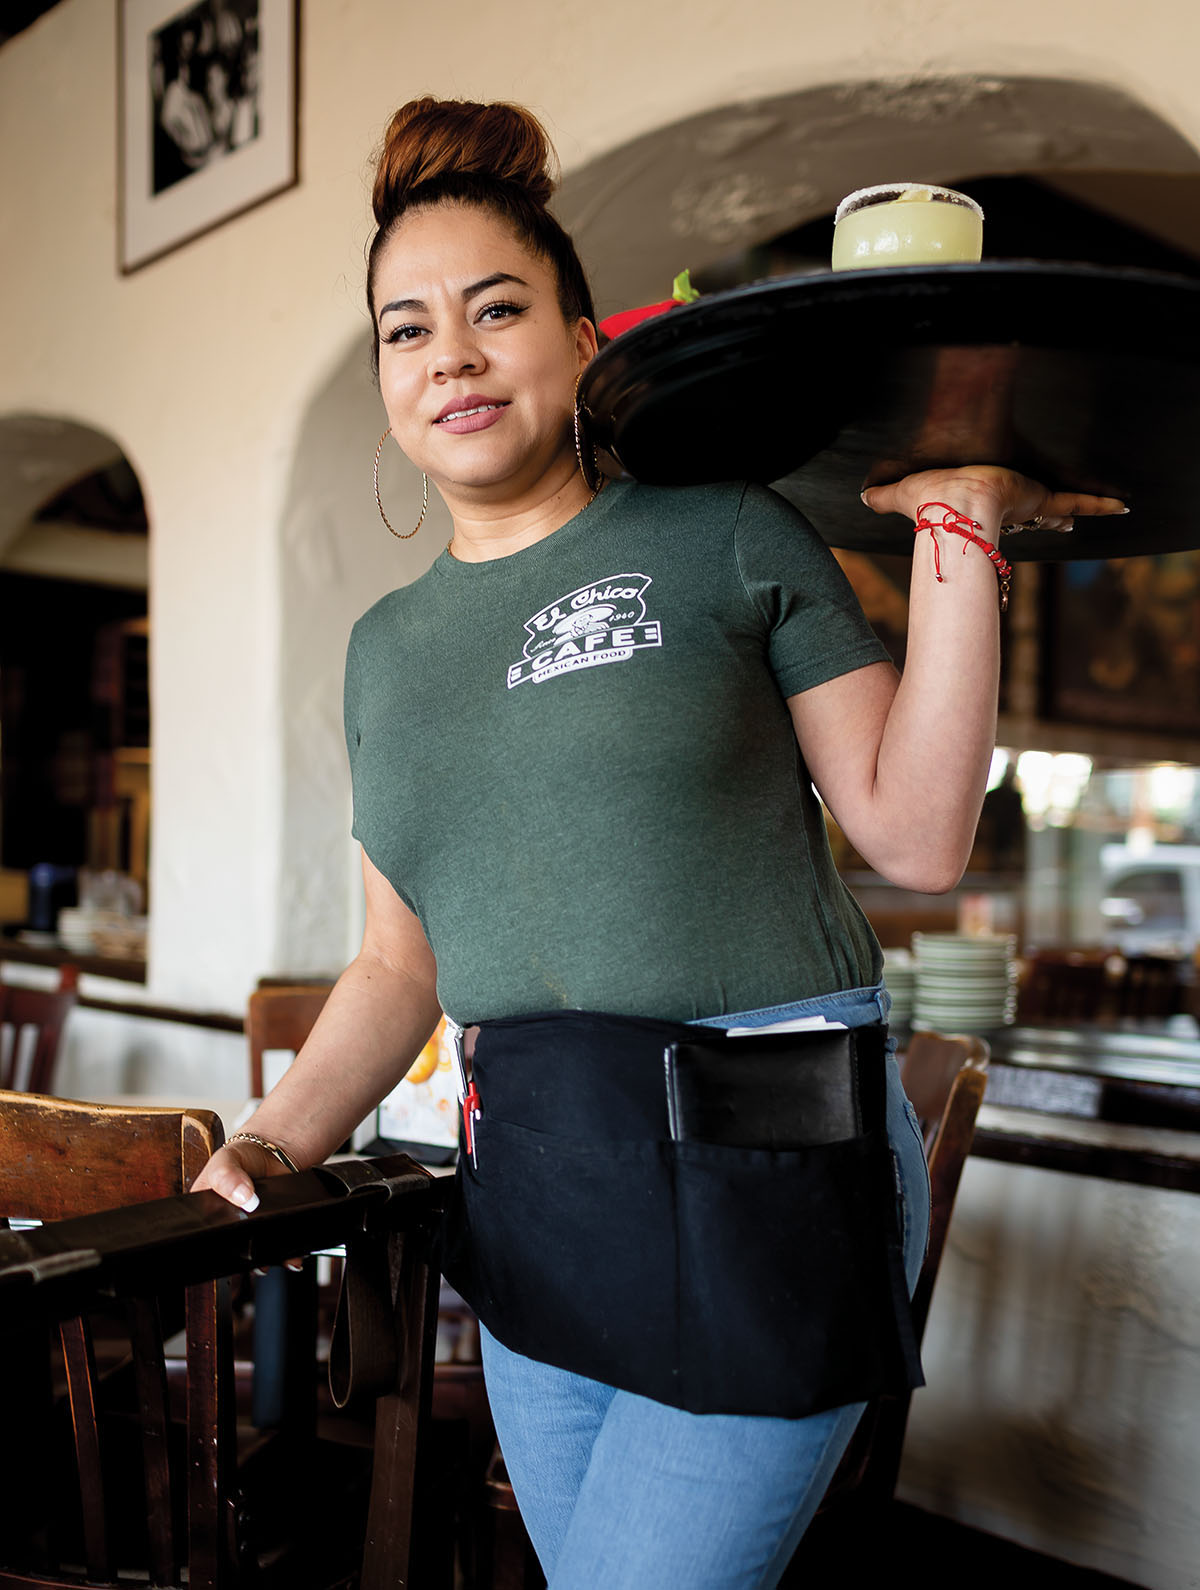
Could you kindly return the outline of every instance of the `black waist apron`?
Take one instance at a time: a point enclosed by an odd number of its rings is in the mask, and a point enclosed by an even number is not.
[[[488,1022],[480,1030],[472,1065],[479,1106],[470,1153],[461,1144],[456,1194],[448,1220],[445,1273],[498,1340],[515,1352],[689,1411],[797,1417],[923,1383],[904,1277],[895,1170],[885,1128],[884,1027],[731,1038],[712,1028],[573,1011]]]

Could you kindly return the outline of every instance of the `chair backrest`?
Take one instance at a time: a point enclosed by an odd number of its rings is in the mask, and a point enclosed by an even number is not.
[[[63,966],[60,972],[59,987],[54,990],[41,990],[0,981],[0,1090],[20,1089],[35,1093],[48,1093],[53,1085],[54,1073],[67,1017],[76,1000],[77,972],[73,966]]]
[[[1095,1019],[1109,1011],[1113,952],[1102,948],[1086,947],[1056,947],[1035,950],[1028,959],[1018,990],[1018,1019],[1023,1021],[1054,1020],[1070,1021]]]
[[[1184,972],[1191,970],[1190,966],[1176,957],[1145,954],[1122,956],[1115,970],[1113,992],[1113,1014],[1118,1017],[1161,1017],[1177,1014],[1184,1009],[1185,995]]]
[[[10,1091],[0,1094],[0,1217],[52,1223],[186,1192],[225,1134],[213,1111],[93,1104]],[[43,1566],[61,1567],[79,1549],[61,1520],[76,1514],[89,1583],[117,1582],[114,1493],[129,1483],[122,1465],[109,1462],[103,1415],[104,1378],[98,1369],[90,1317],[78,1316],[60,1322],[61,1371],[70,1408],[78,1499],[33,1492],[13,1521],[53,1504],[44,1526],[50,1555]],[[128,1302],[128,1339],[141,1414],[141,1461],[145,1477],[147,1549],[153,1584],[175,1584],[186,1553],[186,1532],[176,1527],[187,1511],[173,1501],[185,1490],[183,1478],[171,1461],[166,1354],[158,1299],[143,1297]],[[187,1386],[209,1386],[210,1396],[194,1399],[199,1416],[190,1455],[191,1512],[208,1503],[212,1549],[215,1555],[222,1511],[233,1505],[228,1483],[233,1391],[220,1372],[231,1356],[227,1282],[207,1281],[185,1289]],[[42,1372],[12,1389],[30,1429],[40,1429],[47,1441],[54,1422],[52,1381]],[[49,1351],[45,1336],[35,1354]]]
[[[1127,955],[1113,948],[1054,948],[1035,951],[1029,959],[1018,993],[1018,1019],[1023,1020],[1094,1021],[1125,1017],[1157,1017],[1173,1015],[1185,1009],[1186,975],[1192,968],[1178,957],[1143,954]]]
[[[923,1126],[931,1186],[931,1224],[925,1259],[913,1300],[913,1318],[919,1341],[924,1329],[961,1176],[974,1136],[977,1115],[986,1089],[989,1049],[984,1039],[971,1035],[951,1036],[919,1031],[912,1033],[900,1066],[905,1089]]]
[[[187,1191],[225,1134],[218,1116],[210,1110],[104,1105],[9,1091],[0,1093],[0,1216],[45,1221],[75,1217]]]
[[[270,1050],[297,1052],[307,1038],[331,991],[331,985],[262,986],[250,995],[247,1009],[246,1030],[249,1043],[251,1097],[260,1098],[264,1095],[264,1054]]]
[[[922,1339],[957,1191],[986,1086],[989,1048],[979,1036],[913,1032],[900,1063],[904,1087],[922,1123],[931,1183],[931,1220],[927,1250],[912,1301],[913,1324],[918,1343]],[[911,1396],[882,1396],[869,1405],[835,1473],[821,1505],[822,1513],[853,1507],[865,1512],[889,1503],[895,1491]],[[794,1563],[802,1564],[807,1547],[803,1541]]]

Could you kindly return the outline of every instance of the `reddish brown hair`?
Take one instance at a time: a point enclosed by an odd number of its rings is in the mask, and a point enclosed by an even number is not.
[[[406,213],[445,202],[461,202],[488,209],[503,219],[532,254],[547,261],[555,271],[560,307],[569,325],[581,318],[596,320],[588,281],[572,240],[546,207],[557,183],[557,165],[551,144],[539,120],[522,106],[501,102],[442,101],[427,97],[404,104],[391,119],[377,159],[371,203],[378,228],[369,249],[367,297],[372,319],[373,362],[377,369],[378,339],[374,309],[374,283],[379,253]]]

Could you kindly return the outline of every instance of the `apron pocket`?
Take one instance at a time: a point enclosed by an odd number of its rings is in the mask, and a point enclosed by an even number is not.
[[[884,1134],[874,1134],[797,1150],[762,1150],[689,1143],[674,1143],[679,1230],[681,1405],[691,1410],[771,1414],[793,1417],[868,1398],[888,1385],[920,1383],[919,1361],[910,1358],[896,1325],[897,1305],[893,1293],[898,1245],[886,1215],[892,1205],[890,1152]]]
[[[667,1145],[651,1141],[595,1142],[541,1133],[485,1115],[478,1132],[478,1169],[459,1163],[456,1219],[452,1218],[445,1274],[493,1334],[512,1351],[669,1402],[679,1378],[674,1270],[675,1212]]]

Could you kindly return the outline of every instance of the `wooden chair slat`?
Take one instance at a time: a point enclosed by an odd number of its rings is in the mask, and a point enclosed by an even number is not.
[[[60,1332],[79,1483],[85,1557],[90,1575],[98,1581],[111,1577],[112,1567],[106,1522],[104,1473],[95,1396],[95,1363],[90,1329],[86,1318],[78,1317],[61,1322]]]
[[[378,1471],[391,1474],[397,1494],[415,1495],[417,1442],[415,1438],[422,1409],[431,1406],[437,1314],[437,1278],[425,1267],[413,1262],[413,1243],[402,1233],[393,1233],[388,1240],[397,1337],[397,1375],[395,1388],[380,1399],[376,1416],[375,1461]],[[407,1561],[411,1550],[412,1512],[396,1506],[395,1497],[378,1488],[372,1494],[367,1524],[368,1538],[377,1542],[378,1549],[365,1564],[360,1590],[392,1590],[391,1563]]]
[[[171,1519],[173,1488],[168,1432],[170,1423],[167,1373],[160,1312],[156,1299],[131,1299],[126,1307],[141,1432],[148,1529],[148,1563],[151,1586],[169,1586],[180,1579],[181,1556]]]
[[[236,1447],[235,1414],[233,1402],[230,1286],[225,1278],[188,1287],[186,1297],[187,1333],[187,1424],[189,1551],[189,1583],[201,1590],[220,1590],[234,1582],[235,1563],[228,1531],[233,1521],[227,1517],[231,1480],[230,1467]]]

